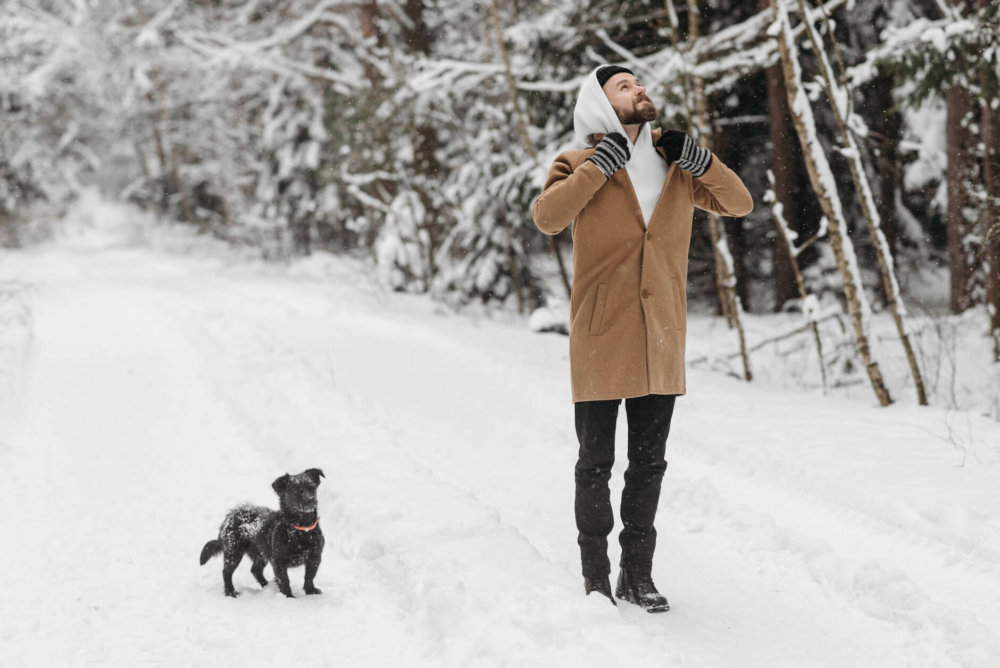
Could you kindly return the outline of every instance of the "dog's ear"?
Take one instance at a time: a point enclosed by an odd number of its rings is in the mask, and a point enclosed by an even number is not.
[[[316,485],[320,484],[320,478],[325,477],[325,476],[322,470],[317,468],[309,469],[304,472],[304,473],[309,476],[313,479]]]
[[[282,476],[278,478],[272,483],[272,487],[276,493],[280,495],[284,492],[287,487],[290,477],[287,473]]]

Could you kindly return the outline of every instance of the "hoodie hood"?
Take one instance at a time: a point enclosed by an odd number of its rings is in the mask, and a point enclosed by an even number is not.
[[[616,113],[601,86],[596,75],[598,68],[593,70],[585,77],[579,93],[574,112],[574,133],[577,140],[585,146],[592,146],[596,143],[590,139],[591,135],[617,132],[627,137],[624,129]]]
[[[645,222],[648,226],[668,171],[667,163],[656,151],[652,141],[652,132],[649,122],[642,125],[635,144],[630,141],[618,116],[595,75],[599,67],[592,70],[583,80],[574,111],[574,134],[578,142],[590,148],[596,144],[590,137],[595,134],[601,135],[617,132],[628,140],[631,157],[626,166],[627,173]]]

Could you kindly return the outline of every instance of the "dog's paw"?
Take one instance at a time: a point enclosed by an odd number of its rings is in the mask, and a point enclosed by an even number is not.
[[[304,590],[306,595],[318,595],[322,594],[322,590],[314,586],[304,588]]]
[[[229,591],[225,592],[226,597],[238,598],[240,595],[237,591],[233,590],[234,591]]]

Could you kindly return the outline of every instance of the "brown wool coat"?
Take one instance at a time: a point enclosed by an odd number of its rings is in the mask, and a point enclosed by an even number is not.
[[[608,181],[598,167],[585,159],[594,154],[593,148],[563,152],[553,163],[541,195],[533,205],[533,220],[544,233],[554,235],[573,223],[573,278],[570,318],[570,359],[573,402],[616,399],[656,394],[685,394],[686,285],[689,247],[694,207],[726,216],[744,216],[752,210],[753,200],[739,177],[714,154],[710,168],[699,178],[672,164],[647,229],[625,168],[619,170]],[[653,131],[654,143],[661,133]]]

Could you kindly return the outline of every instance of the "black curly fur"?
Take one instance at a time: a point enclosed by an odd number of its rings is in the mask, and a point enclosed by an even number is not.
[[[221,552],[224,558],[223,575],[225,595],[233,597],[239,596],[232,583],[233,573],[246,554],[253,560],[251,572],[262,588],[269,583],[263,574],[264,565],[270,563],[280,591],[288,597],[292,597],[287,571],[291,567],[305,565],[304,592],[309,595],[322,593],[314,584],[325,540],[318,523],[316,490],[324,473],[319,469],[310,469],[293,476],[286,474],[275,480],[271,485],[279,497],[279,511],[244,503],[228,512],[220,528],[219,538],[207,542],[201,552],[200,561],[202,565]],[[294,527],[313,527],[310,531]]]

